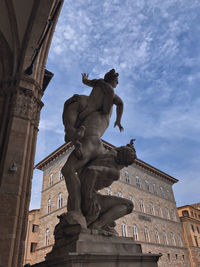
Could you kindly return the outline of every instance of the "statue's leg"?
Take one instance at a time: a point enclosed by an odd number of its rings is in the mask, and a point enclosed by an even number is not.
[[[69,194],[68,201],[68,210],[81,210],[81,186],[79,177],[77,173],[77,171],[78,171],[88,163],[88,161],[95,157],[98,150],[98,145],[97,147],[98,142],[91,143],[89,138],[88,140],[84,139],[82,145],[82,150],[84,157],[82,160],[79,160],[76,155],[76,151],[73,151],[70,155],[68,159],[62,169],[62,173],[65,178],[65,180],[67,188]]]
[[[81,209],[81,192],[80,181],[78,175],[76,171],[87,163],[86,160],[79,160],[77,159],[75,151],[73,151],[65,164],[62,169],[62,173],[65,178],[66,185],[68,192],[69,196],[68,199],[68,203],[67,208],[68,206],[68,211],[75,210],[80,211]]]
[[[101,213],[99,217],[95,222],[90,225],[91,228],[98,229],[102,229],[104,226],[112,224],[113,222],[119,218],[124,216],[132,212],[133,207],[133,203],[130,200],[118,197],[112,196],[106,196],[98,194],[99,204],[100,202],[101,208]]]

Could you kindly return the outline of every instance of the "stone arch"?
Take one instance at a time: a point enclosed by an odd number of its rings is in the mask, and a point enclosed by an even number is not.
[[[14,266],[22,266],[24,247],[26,232],[31,189],[31,182],[35,153],[36,143],[40,113],[43,104],[41,99],[48,84],[52,76],[51,72],[45,70],[45,66],[54,30],[63,2],[63,0],[44,0],[40,1],[30,0],[2,0],[0,3],[0,117],[1,121],[0,128],[0,199],[1,206],[0,217],[0,234],[4,241],[0,243],[0,251],[4,251],[0,259],[0,265],[9,267]],[[38,41],[42,35],[45,27],[47,27],[48,20],[55,8],[57,12],[54,17],[52,24],[38,55],[31,75],[26,75],[25,70],[31,63],[32,57],[38,46]],[[7,246],[7,250],[3,249]]]

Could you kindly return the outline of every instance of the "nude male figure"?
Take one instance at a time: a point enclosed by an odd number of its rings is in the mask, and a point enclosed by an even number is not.
[[[112,70],[105,74],[104,79],[97,79],[89,80],[87,74],[83,73],[82,76],[82,82],[87,85],[93,88],[89,96],[79,95],[75,95],[66,101],[64,105],[63,116],[63,123],[65,127],[65,141],[67,142],[72,141],[75,146],[80,147],[81,145],[80,139],[84,136],[85,128],[82,124],[82,121],[90,114],[95,111],[99,111],[105,114],[109,114],[110,110],[114,103],[117,107],[117,117],[114,126],[118,126],[121,132],[123,129],[120,122],[123,111],[123,103],[119,97],[114,93],[114,89],[118,83],[118,75],[113,68]]]
[[[89,161],[95,158],[100,154],[107,153],[102,143],[101,138],[108,126],[112,112],[112,107],[114,103],[117,107],[117,117],[114,125],[119,127],[120,131],[124,129],[121,125],[121,119],[123,111],[123,102],[118,96],[114,94],[112,103],[106,113],[102,112],[102,109],[93,111],[86,116],[81,122],[80,119],[77,123],[84,128],[84,135],[80,138],[82,158],[77,157],[76,148],[70,155],[67,161],[62,169],[62,173],[65,178],[67,188],[69,193],[68,202],[68,211],[76,211],[81,213],[81,193],[80,182],[79,178],[78,173]],[[69,114],[77,116],[87,105],[87,96],[76,96],[79,100],[77,101],[72,101],[64,110],[63,117],[63,121],[66,122]],[[118,77],[111,75],[110,83],[118,82]],[[83,109],[82,104],[86,104]]]
[[[132,141],[129,145],[116,148],[109,151],[99,156],[88,164],[82,171],[79,175],[81,183],[82,201],[82,208],[83,212],[86,217],[87,224],[90,228],[99,229],[103,229],[107,226],[113,225],[115,220],[131,212],[133,208],[133,203],[129,200],[124,198],[120,198],[115,196],[106,196],[96,192],[101,189],[102,189],[111,185],[112,183],[120,178],[120,170],[126,166],[131,165],[135,161],[136,157],[136,153]]]

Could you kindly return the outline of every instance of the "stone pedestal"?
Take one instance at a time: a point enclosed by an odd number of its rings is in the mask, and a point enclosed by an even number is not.
[[[93,233],[92,234],[85,232],[86,233],[81,233],[74,237],[67,239],[63,238],[58,240],[50,253],[48,253],[46,257],[46,261],[33,265],[35,267],[108,267],[130,267],[128,266],[137,267],[157,267],[157,262],[160,256],[161,255],[155,254],[143,254],[140,244],[133,241],[132,238],[128,238],[112,236],[106,236],[100,235]]]

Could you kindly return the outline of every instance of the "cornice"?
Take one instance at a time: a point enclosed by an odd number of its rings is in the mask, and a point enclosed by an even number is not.
[[[64,144],[57,149],[41,161],[34,167],[40,170],[43,170],[44,167],[52,161],[59,157],[62,154],[66,152],[69,148],[73,146],[71,142]],[[174,183],[173,184],[178,182],[178,179],[175,178],[165,173],[160,170],[141,160],[137,158],[134,164],[144,169],[149,171],[155,175],[157,175],[165,179],[166,179],[172,183]],[[102,139],[103,144],[106,149],[110,150],[115,148],[115,146],[103,140]]]

